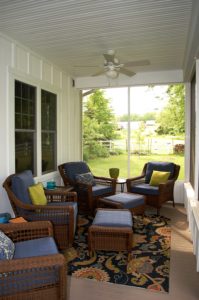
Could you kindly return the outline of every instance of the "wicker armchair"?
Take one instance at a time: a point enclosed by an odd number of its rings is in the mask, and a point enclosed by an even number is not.
[[[38,222],[31,222],[15,224],[0,224],[0,230],[4,232],[14,243],[16,247],[22,242],[24,249],[26,242],[32,242],[35,246],[31,255],[27,250],[24,255],[23,253],[14,254],[13,259],[0,260],[0,299],[9,300],[28,300],[26,299],[38,300],[42,299],[55,300],[66,299],[66,261],[63,255],[58,253],[56,246],[53,239],[48,239],[53,237],[53,228],[51,223],[46,221],[42,221]],[[47,249],[41,254],[41,250],[38,243],[43,242],[43,238],[50,241],[52,246]],[[17,249],[21,249],[20,248],[15,248],[15,253]]]
[[[23,173],[10,175],[5,181],[3,185],[7,193],[12,207],[16,217],[20,216],[24,218],[29,221],[40,221],[44,220],[52,222],[54,230],[55,239],[59,249],[65,249],[72,245],[76,228],[77,210],[77,196],[75,192],[67,192],[67,190],[62,188],[51,190],[45,190],[45,194],[47,199],[47,205],[32,205],[31,200],[26,202],[24,198],[28,198],[27,183],[28,182],[24,183],[23,180],[25,178],[31,177],[32,175],[31,171],[24,171]],[[23,175],[20,192],[24,196],[19,198],[14,192],[12,188],[12,181],[14,176],[20,176],[21,174]]]
[[[65,186],[69,185],[73,186],[75,191],[77,192],[78,198],[78,202],[79,210],[83,212],[87,212],[92,214],[97,206],[97,202],[99,198],[115,194],[116,190],[116,179],[108,178],[104,177],[100,177],[92,175],[94,180],[94,184],[86,183],[82,183],[77,181],[77,176],[81,174],[81,175],[91,173],[90,169],[86,163],[82,161],[72,162],[64,163],[58,166],[59,171],[62,178]]]
[[[131,193],[135,193],[139,194],[144,195],[146,200],[146,204],[150,205],[157,208],[157,214],[159,214],[160,209],[163,203],[167,201],[172,201],[174,206],[175,206],[173,193],[174,189],[174,184],[178,177],[180,169],[180,166],[173,163],[165,162],[150,162],[145,164],[141,175],[133,178],[128,178],[126,184],[127,182],[127,191]],[[160,171],[166,171],[171,173],[166,183],[162,183],[157,186],[150,186],[149,182],[152,174],[153,170]]]

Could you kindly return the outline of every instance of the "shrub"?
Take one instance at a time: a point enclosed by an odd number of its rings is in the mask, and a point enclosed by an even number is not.
[[[84,155],[83,156],[84,160],[87,161],[90,159],[94,159],[100,157],[104,157],[102,158],[109,157],[109,153],[108,149],[100,144],[96,143],[98,142],[93,142],[93,143],[89,145],[85,145],[83,151]]]
[[[178,144],[174,145],[174,148],[173,149],[175,154],[183,154],[184,152],[184,144]]]

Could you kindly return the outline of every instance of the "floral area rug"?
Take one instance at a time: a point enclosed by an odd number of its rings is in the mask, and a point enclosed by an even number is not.
[[[133,230],[132,259],[127,263],[127,252],[101,251],[96,251],[92,257],[89,256],[87,241],[87,236],[88,228],[92,223],[92,217],[80,216],[78,222],[78,234],[76,235],[74,245],[65,253],[68,263],[68,274],[78,278],[82,278],[93,279],[99,281],[126,285],[143,288],[155,291],[169,292],[169,278],[170,256],[170,244],[171,230],[169,224],[169,219],[161,216],[135,216],[133,219]]]

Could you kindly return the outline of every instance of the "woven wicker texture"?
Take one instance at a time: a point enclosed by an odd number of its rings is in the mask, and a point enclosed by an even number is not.
[[[88,247],[90,252],[92,253],[92,251],[97,250],[101,250],[126,251],[130,252],[131,250],[132,244],[133,232],[132,227],[128,226],[129,227],[118,227],[106,226],[92,225],[89,227],[88,236]],[[115,210],[107,209],[104,211],[109,211],[115,213]],[[97,212],[101,211],[103,214],[104,210],[105,209],[98,209]],[[122,212],[126,212],[129,213],[129,211],[127,210],[122,210]],[[117,210],[118,214],[120,213],[119,209],[118,211]]]
[[[61,188],[53,190],[45,190],[46,197],[49,205],[36,205],[26,204],[16,197],[12,190],[11,185],[11,178],[15,175],[11,175],[4,181],[3,186],[7,193],[12,207],[16,217],[20,216],[29,221],[35,221],[48,220],[52,222],[54,229],[55,239],[59,249],[65,249],[73,243],[74,237],[75,220],[74,207],[71,205],[64,205],[68,202],[77,202],[77,197],[76,192],[68,192],[66,188]]]
[[[112,195],[115,194],[116,188],[116,180],[111,178],[99,177],[93,175],[95,183],[95,186],[90,185],[88,184],[78,183],[75,179],[71,177],[67,174],[65,166],[68,164],[72,170],[74,167],[77,173],[78,168],[80,174],[82,173],[80,169],[83,165],[83,168],[87,171],[85,172],[90,172],[90,170],[88,166],[85,162],[72,162],[70,163],[65,163],[58,166],[59,171],[63,181],[65,185],[66,186],[70,185],[73,186],[78,195],[78,201],[79,211],[88,213],[93,214],[95,209],[97,206],[97,202],[99,197]],[[102,192],[96,195],[95,194],[94,189],[99,185],[101,185],[107,187],[109,191]],[[79,165],[80,167],[77,166]]]
[[[41,256],[17,259],[7,260],[1,261],[0,268],[1,279],[0,280],[0,299],[9,300],[38,299],[66,299],[66,262],[64,256],[61,254],[55,254],[53,255]],[[50,236],[53,236],[53,228],[51,223],[46,221],[39,222],[31,222],[16,224],[4,224],[0,225],[0,229],[15,242],[23,241],[33,239]]]
[[[175,206],[174,200],[174,196],[173,194],[175,181],[177,180],[179,173],[180,169],[179,165],[174,164],[174,168],[172,176],[165,184],[160,184],[158,187],[158,195],[153,195],[147,194],[145,193],[146,204],[150,205],[156,208],[157,208],[157,213],[159,216],[160,209],[163,203],[167,201],[171,201],[173,202],[173,206]],[[137,185],[140,184],[145,183],[146,174],[147,170],[147,163],[146,163],[143,168],[142,173],[141,175],[133,178],[128,178],[126,182],[127,184],[127,190],[128,192],[132,192],[132,187]],[[142,194],[141,191],[140,194]]]

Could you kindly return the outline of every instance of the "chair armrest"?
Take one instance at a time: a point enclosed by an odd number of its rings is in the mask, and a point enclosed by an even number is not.
[[[99,180],[111,182],[116,182],[116,179],[108,177],[106,177],[94,176],[95,181],[96,180]]]
[[[142,179],[146,178],[145,177],[145,175],[141,175],[139,176],[126,179],[126,181],[131,182],[129,181],[134,181]]]
[[[174,183],[175,185],[175,180],[169,180],[165,183],[163,183],[159,184],[159,189],[160,193],[163,192],[167,192],[173,189]]]
[[[117,179],[104,177],[94,176],[94,178],[97,184],[107,185],[108,186],[112,186],[113,189],[116,189],[116,180]]]
[[[16,242],[28,240],[38,238],[49,236],[53,236],[53,228],[51,222],[47,221],[38,221],[36,222],[30,222],[18,223],[12,224],[14,223],[4,224],[0,224],[0,230],[1,230],[12,239],[13,242]]]
[[[44,214],[48,213],[52,215],[56,214],[57,213],[61,213],[62,215],[68,213],[72,212],[73,210],[73,206],[71,205],[67,205],[67,206],[59,204],[61,205],[57,206],[59,205],[35,205],[34,208],[34,214],[35,212],[39,215],[41,215],[43,212]]]
[[[53,225],[58,224],[68,224],[72,229],[75,221],[74,218],[74,207],[71,205],[64,206],[60,205],[59,206],[55,205],[47,206],[49,205],[37,205],[37,208],[33,211],[23,215],[23,217],[30,221],[34,221],[49,220]]]
[[[77,202],[77,193],[75,192],[68,192],[67,190],[61,189],[47,190],[45,189],[44,191],[48,202]]]
[[[127,192],[131,192],[131,188],[132,186],[138,184],[143,183],[146,181],[144,180],[145,176],[143,175],[135,177],[132,178],[129,178],[126,180]]]
[[[30,291],[30,295],[26,297],[31,299],[31,290],[45,289],[56,285],[59,289],[59,299],[66,299],[66,283],[67,279],[66,272],[66,260],[62,254],[55,254],[53,255],[32,257],[28,258],[17,259],[7,260],[1,261],[0,268],[1,277],[0,284],[0,297],[7,299],[6,295],[11,299],[13,295],[22,292]]]
[[[1,260],[0,269],[0,273],[17,272],[15,271],[24,270],[30,270],[33,268],[37,268],[41,269],[43,267],[47,267],[60,266],[66,268],[66,260],[63,255],[64,254],[51,254],[53,255],[42,256],[38,256],[25,258],[6,260]],[[38,275],[39,277],[39,273],[38,271]]]

